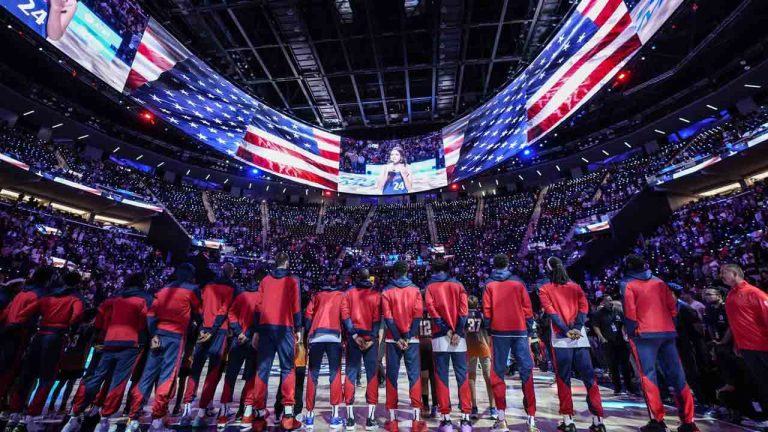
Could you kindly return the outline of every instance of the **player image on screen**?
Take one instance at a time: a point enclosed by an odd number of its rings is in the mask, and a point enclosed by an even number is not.
[[[382,170],[378,180],[376,188],[383,194],[392,194],[407,193],[412,190],[412,173],[407,161],[404,151],[401,147],[395,147],[390,151],[389,162],[385,170]]]
[[[447,184],[446,161],[441,131],[412,137],[381,140],[364,140],[342,137],[340,149],[338,192],[371,195],[388,195],[405,194],[440,188]]]
[[[52,0],[49,5],[49,11],[46,26],[47,37],[51,40],[58,41],[64,35],[76,12],[78,4],[77,0]]]
[[[118,91],[122,91],[148,21],[149,17],[135,0],[0,0],[0,5],[11,13],[25,25],[78,64]]]

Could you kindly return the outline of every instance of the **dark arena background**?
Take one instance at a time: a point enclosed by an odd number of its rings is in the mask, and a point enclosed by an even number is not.
[[[768,431],[768,4],[759,0],[0,0],[0,431],[345,431],[705,432]]]

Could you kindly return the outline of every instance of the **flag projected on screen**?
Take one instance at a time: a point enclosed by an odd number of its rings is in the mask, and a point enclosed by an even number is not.
[[[679,7],[683,0],[580,0],[538,56],[518,76],[479,108],[437,132],[417,137],[402,138],[402,148],[390,149],[386,160],[363,148],[341,152],[341,137],[294,119],[257,101],[207,66],[139,7],[137,0],[119,0],[121,9],[96,0],[77,0],[56,14],[49,14],[49,2],[42,0],[0,0],[0,5],[27,27],[111,86],[128,94],[139,104],[192,137],[228,155],[270,173],[313,187],[359,194],[409,193],[438,188],[448,183],[466,179],[505,162],[544,137],[596,95],[656,33]],[[425,152],[425,141],[437,142],[437,151]]]
[[[540,139],[574,113],[604,87],[631,58],[651,37],[681,4],[683,0],[643,0],[639,1],[607,0],[582,0],[562,25],[560,29],[534,61],[511,83],[485,104],[465,118],[443,129],[445,146],[455,149],[457,143],[461,143],[460,156],[454,167],[449,168],[449,181],[453,182],[465,179],[500,164]]]
[[[260,104],[236,153],[238,158],[273,174],[279,175],[300,183],[328,190],[336,190],[338,186],[340,146],[340,137],[312,127],[281,114]]]
[[[625,3],[621,0],[593,1],[581,2],[554,39],[540,54],[532,64],[531,76],[527,83],[527,96],[528,138],[529,142],[535,141],[559,124],[588,100],[609,81],[642,45]]]
[[[256,111],[258,102],[218,74],[191,53],[152,18],[142,39],[126,85],[134,100],[160,117],[202,142],[230,155],[234,155],[244,134],[249,120]]]
[[[469,119],[463,135],[460,157],[456,165],[452,170],[454,179],[463,179],[495,166],[514,155],[527,144],[526,135],[525,94],[523,90],[526,77],[525,72],[497,95],[474,112]],[[446,143],[460,139],[457,135],[455,130],[444,130],[444,136],[451,137]],[[446,144],[446,149],[454,149],[455,145],[450,147]]]

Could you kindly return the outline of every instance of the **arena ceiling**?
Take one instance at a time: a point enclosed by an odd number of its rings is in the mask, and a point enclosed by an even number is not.
[[[275,107],[304,120],[327,128],[348,130],[409,125],[437,126],[455,118],[489,96],[535,56],[573,4],[572,0],[319,0],[149,0],[145,6],[188,47],[238,85]]]

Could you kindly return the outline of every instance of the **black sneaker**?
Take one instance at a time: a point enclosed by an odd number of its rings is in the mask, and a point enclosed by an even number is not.
[[[571,423],[567,425],[563,422],[561,422],[559,426],[558,424],[557,430],[564,432],[577,432],[576,428],[575,423]]]
[[[438,432],[453,432],[453,425],[451,421],[449,420],[442,420],[439,425]]]
[[[345,428],[348,431],[354,431],[356,426],[354,418],[347,418]]]
[[[691,422],[693,423],[688,423],[680,425],[677,430],[679,432],[700,432],[700,430],[695,423]]]
[[[606,428],[604,424],[600,423],[601,424],[594,424],[594,423],[590,426],[589,431],[592,432],[606,432]]]
[[[640,428],[640,432],[667,432],[667,427],[663,421],[658,421],[654,419],[649,421],[646,425]]]
[[[369,418],[366,420],[366,424],[365,429],[368,431],[370,431],[378,429],[378,425],[376,421],[372,418]]]

